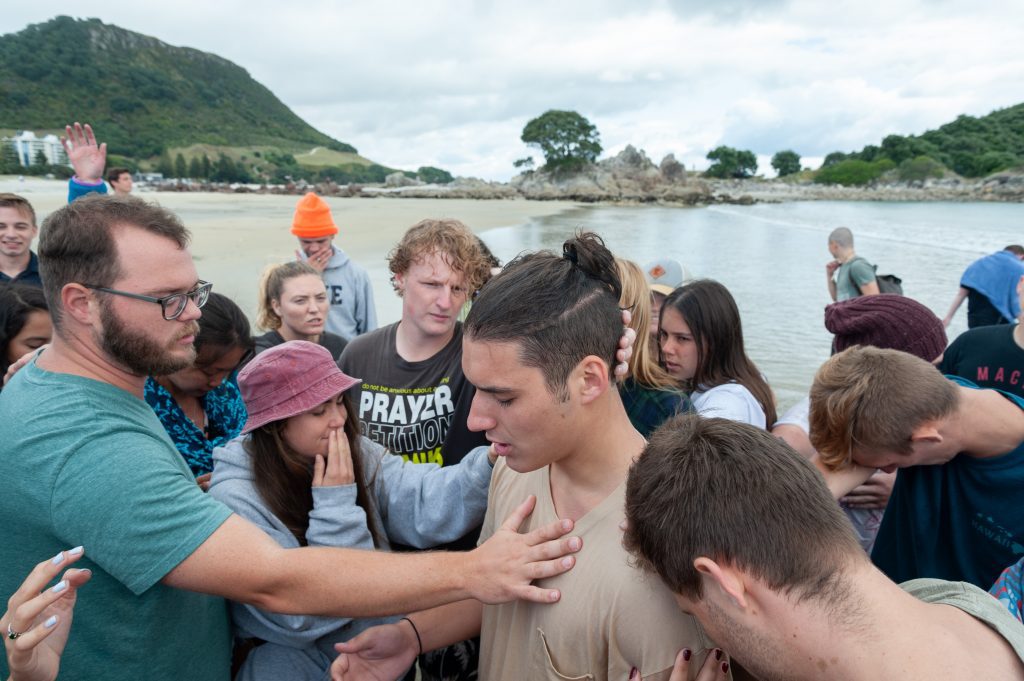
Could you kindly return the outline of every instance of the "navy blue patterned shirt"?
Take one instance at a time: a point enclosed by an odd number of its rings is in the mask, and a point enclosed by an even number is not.
[[[205,433],[190,420],[167,390],[152,377],[148,378],[145,385],[144,398],[153,410],[192,472],[198,476],[212,471],[212,451],[240,434],[247,418],[247,413],[233,374],[201,399],[207,418],[207,432]]]

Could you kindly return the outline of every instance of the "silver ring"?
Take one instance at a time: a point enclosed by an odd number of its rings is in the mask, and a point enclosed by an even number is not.
[[[11,640],[15,640],[24,634],[22,633],[14,632],[12,628],[12,624],[9,622],[7,629],[7,638]]]

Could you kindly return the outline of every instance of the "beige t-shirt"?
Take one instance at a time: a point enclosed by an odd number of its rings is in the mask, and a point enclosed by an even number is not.
[[[538,604],[522,601],[483,608],[480,678],[487,681],[530,681],[583,679],[625,681],[636,666],[646,681],[667,681],[677,652],[686,646],[695,652],[698,664],[691,665],[695,675],[707,652],[714,647],[694,618],[679,611],[671,593],[655,575],[648,575],[630,566],[628,556],[621,543],[625,483],[577,522],[573,533],[584,541],[575,567],[566,574],[534,582],[540,587],[561,589],[561,600],[554,604]],[[492,474],[488,508],[480,540],[488,539],[503,519],[531,493],[538,497],[536,508],[521,530],[525,532],[558,520],[551,499],[548,467],[526,474],[515,473],[500,459]]]
[[[973,584],[962,582],[952,582],[935,579],[920,578],[904,582],[899,585],[906,592],[924,602],[954,606],[986,624],[1002,636],[1014,650],[1019,658],[1024,662],[1024,627],[996,598]]]

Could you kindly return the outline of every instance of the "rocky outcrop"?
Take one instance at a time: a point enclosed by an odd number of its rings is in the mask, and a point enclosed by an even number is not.
[[[688,180],[684,169],[673,156],[667,156],[658,167],[643,152],[629,145],[617,155],[601,161],[570,176],[539,171],[524,173],[512,179],[510,183],[524,198],[539,200],[572,200],[584,202],[612,201],[639,202],[673,202],[693,205],[708,202],[710,193],[706,183]]]
[[[416,186],[420,186],[426,183],[415,178],[411,178],[399,171],[390,174],[385,177],[384,186],[388,188],[394,188]]]
[[[312,185],[302,181],[285,185],[227,185],[185,182],[165,182],[155,186],[161,191],[220,191],[297,194],[312,190],[325,196],[478,199],[504,199],[563,200],[583,202],[658,203],[674,205],[705,205],[719,203],[748,205],[759,202],[830,200],[851,201],[987,201],[1024,202],[1024,172],[1000,172],[977,181],[953,176],[916,182],[878,182],[866,187],[847,187],[784,179],[707,180],[694,178],[671,153],[657,166],[640,150],[628,145],[622,152],[571,175],[553,174],[538,170],[525,172],[504,183],[461,177],[446,185],[427,184],[399,173],[389,174],[383,186],[339,185],[329,182]]]

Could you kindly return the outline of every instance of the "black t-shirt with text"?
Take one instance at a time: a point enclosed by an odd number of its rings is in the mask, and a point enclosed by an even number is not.
[[[1024,350],[1014,341],[1013,334],[1016,325],[983,326],[968,330],[956,338],[945,351],[939,368],[943,374],[955,375],[968,380],[983,388],[998,389],[1024,398]]]

